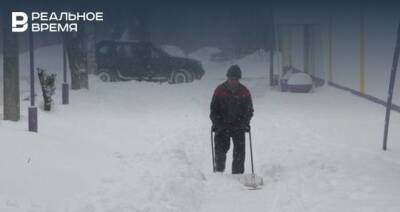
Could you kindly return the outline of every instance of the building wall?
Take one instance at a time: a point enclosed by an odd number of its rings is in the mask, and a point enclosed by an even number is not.
[[[365,93],[386,101],[390,75],[390,71],[392,62],[396,36],[397,24],[400,19],[400,15],[394,11],[386,8],[373,9],[366,9],[364,12],[364,35],[365,39],[364,52],[365,56],[364,69],[365,76],[364,81],[365,89]],[[333,45],[333,53],[332,57],[333,63],[333,82],[346,87],[362,92],[360,85],[361,80],[360,73],[360,15],[359,11],[347,11],[343,14],[333,16],[333,31],[332,35]],[[394,102],[400,103],[400,95],[396,92]],[[397,86],[400,82],[397,79]]]
[[[299,3],[298,5],[294,5],[289,6],[285,4],[276,6],[274,11],[275,23],[276,26],[283,26],[291,28],[292,36],[291,43],[292,41],[292,65],[296,68],[303,70],[305,68],[304,59],[304,25],[306,24],[310,26],[318,28],[313,36],[314,41],[315,53],[313,56],[314,64],[311,71],[314,76],[324,79],[326,78],[328,70],[328,44],[327,35],[328,17],[324,5],[306,5]],[[279,39],[279,34],[277,39]]]
[[[357,14],[344,13],[339,16],[332,16],[332,69],[333,75],[332,81],[341,85],[352,89],[359,90],[359,85],[358,81],[359,73],[358,75],[359,65],[359,28],[358,23],[359,15]]]
[[[330,6],[315,5],[311,8],[309,5],[301,6],[294,5],[290,8],[282,7],[277,9],[276,24],[317,24],[321,25],[322,41],[321,53],[319,59],[321,63],[321,71],[318,72],[319,76],[327,80],[329,79],[330,62],[329,53],[329,24],[331,19],[332,27],[332,46],[331,51],[332,77],[332,82],[344,87],[352,89],[361,92],[360,81],[360,29],[361,11],[359,5],[355,5],[348,7],[341,5],[328,5]],[[364,23],[364,68],[364,76],[365,94],[373,96],[386,101],[389,83],[390,74],[396,37],[397,26],[400,20],[400,14],[397,9],[397,5],[363,5]],[[400,105],[400,70],[396,82],[396,86],[394,96],[394,103]]]
[[[379,98],[386,100],[387,96],[390,75],[396,38],[397,25],[399,24],[400,18],[400,13],[393,11],[387,11],[387,17],[383,17],[377,12],[370,11],[365,20],[366,25],[365,29],[366,33],[366,92]],[[394,94],[394,102],[400,105],[400,84],[399,77],[397,77],[396,83],[397,87]]]

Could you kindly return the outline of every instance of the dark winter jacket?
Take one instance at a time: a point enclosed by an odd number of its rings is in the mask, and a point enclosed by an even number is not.
[[[249,91],[243,84],[239,84],[237,89],[233,91],[229,88],[227,82],[225,82],[217,87],[215,91],[212,99],[210,108],[211,110],[210,114],[210,118],[212,121],[214,130],[223,129],[230,129],[234,130],[239,129],[245,130],[249,129],[250,118],[251,119],[253,115],[253,110],[252,99]]]

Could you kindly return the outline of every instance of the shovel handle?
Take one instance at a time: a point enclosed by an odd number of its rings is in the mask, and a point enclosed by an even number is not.
[[[254,170],[253,155],[252,143],[251,130],[248,131],[249,135],[249,139],[250,149],[251,161],[252,175],[254,176],[255,171]]]
[[[211,138],[211,142],[212,158],[212,164],[214,174],[216,172],[215,159],[215,155],[214,140],[214,135],[213,137],[214,130],[212,126],[211,129],[211,134],[210,132]]]

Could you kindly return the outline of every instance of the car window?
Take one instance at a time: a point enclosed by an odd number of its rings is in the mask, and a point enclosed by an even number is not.
[[[147,47],[144,45],[135,45],[133,46],[132,47],[132,53],[134,58],[137,58],[141,60],[144,59],[149,58],[151,53],[149,48],[145,48]]]
[[[140,46],[134,46],[134,48],[132,48],[132,53],[133,57],[137,58],[141,58],[143,55],[144,49],[139,47],[142,47]]]
[[[158,58],[162,57],[167,56],[167,54],[159,49],[155,48],[152,48],[152,58]]]
[[[130,45],[117,45],[116,49],[117,55],[117,56],[122,57],[132,57],[133,55],[132,49]]]

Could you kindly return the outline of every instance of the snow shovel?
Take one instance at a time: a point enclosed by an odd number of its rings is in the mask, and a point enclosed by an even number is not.
[[[233,174],[232,177],[239,181],[242,184],[247,187],[250,187],[249,190],[255,190],[260,189],[260,187],[264,185],[263,178],[259,176],[256,175],[254,171],[253,154],[252,145],[251,132],[252,131],[248,130],[249,136],[250,149],[252,174]],[[215,133],[214,129],[212,127],[211,132],[211,139],[212,159],[213,170],[214,174],[216,172],[215,163],[215,151],[214,146],[215,148],[214,141],[214,137],[213,133]]]
[[[214,174],[216,172],[215,159],[215,153],[214,142],[214,138],[213,134],[215,131],[213,127],[211,127],[211,142],[212,158],[212,165]]]
[[[260,189],[261,188],[259,187],[264,185],[262,177],[256,175],[254,170],[253,153],[252,142],[251,131],[250,129],[247,131],[249,135],[250,154],[251,156],[251,165],[252,171],[251,175],[243,175],[241,180],[239,180],[242,184],[248,187],[252,190]]]

